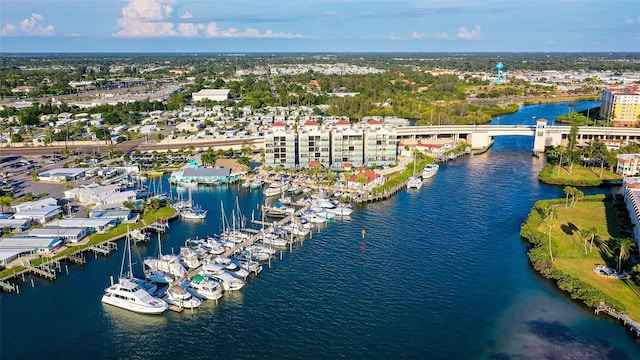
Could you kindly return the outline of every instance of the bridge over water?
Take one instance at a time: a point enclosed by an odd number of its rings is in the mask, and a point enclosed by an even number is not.
[[[544,151],[545,146],[557,146],[567,140],[572,126],[549,126],[546,120],[540,118],[535,125],[452,125],[401,127],[397,129],[398,136],[401,142],[414,143],[441,143],[448,140],[458,141],[462,139],[468,142],[474,150],[484,150],[491,146],[495,136],[532,136],[532,151],[537,154]],[[640,142],[640,128],[605,127],[581,126],[578,130],[578,144],[585,144],[596,139],[606,142],[614,142],[618,145],[623,145]]]

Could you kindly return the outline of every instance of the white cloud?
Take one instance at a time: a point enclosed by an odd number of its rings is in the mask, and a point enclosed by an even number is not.
[[[422,39],[426,38],[426,35],[423,33],[419,33],[414,31],[412,34],[412,38],[415,39]]]
[[[180,23],[178,26],[178,33],[180,36],[189,37],[195,37],[199,36],[200,31],[204,30],[205,26],[201,24],[185,23]]]
[[[263,33],[260,33],[257,29],[251,28],[247,28],[241,32],[236,28],[220,29],[215,21],[206,25],[205,36],[216,38],[228,38],[232,37],[239,38],[303,38],[303,35],[299,34],[285,33],[281,32],[277,33],[271,30],[267,30]]]
[[[633,19],[627,19],[623,22],[626,24],[632,24],[634,23]]]
[[[464,27],[460,27],[458,31],[458,37],[462,39],[467,39],[467,40],[479,38],[481,34],[481,30],[480,26],[476,24],[471,32]]]
[[[170,17],[173,11],[173,5],[176,0],[129,0],[128,4],[122,9],[122,16],[116,23],[122,28],[115,36],[128,37],[152,37],[175,36],[176,33],[174,24],[164,21]]]
[[[446,40],[450,39],[450,35],[449,37],[448,33],[436,33],[435,37],[438,39],[442,39]]]
[[[1,33],[2,36],[6,36],[13,35],[17,33],[17,27],[14,25],[8,23],[2,28]]]
[[[225,29],[220,29],[215,21],[208,24],[202,23],[172,23],[172,16],[176,0],[128,0],[127,4],[122,10],[122,16],[117,22],[121,29],[114,36],[134,38],[139,37],[164,37],[171,36],[194,37],[232,37],[255,38],[302,38],[302,34],[285,33],[268,30],[261,32],[253,28],[247,28],[242,31],[232,27]],[[186,12],[179,18],[188,19],[193,17],[192,13]]]
[[[32,13],[30,17],[24,19],[20,22],[18,26],[8,23],[4,26],[0,32],[2,36],[18,35],[39,36],[50,36],[55,35],[54,27],[50,24],[45,26],[41,24],[45,17],[40,14],[36,13]]]
[[[389,40],[396,41],[401,40],[405,40],[405,38],[404,37],[396,36],[389,36]]]

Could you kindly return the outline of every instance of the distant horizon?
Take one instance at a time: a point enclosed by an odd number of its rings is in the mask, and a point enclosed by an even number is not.
[[[52,51],[34,52],[6,52],[0,51],[0,55],[27,55],[31,54],[44,55],[100,55],[123,54],[150,55],[190,55],[195,54],[240,56],[247,55],[289,55],[294,54],[327,55],[337,54],[344,55],[356,55],[360,54],[365,55],[388,54],[408,54],[423,55],[427,54],[446,55],[450,54],[455,55],[463,55],[506,54],[511,55],[516,54],[528,54],[541,55],[545,54],[564,55],[606,55],[610,54],[627,55],[640,55],[640,51],[476,51],[472,52],[466,51],[273,51],[269,52],[263,51],[243,51],[245,52],[225,51],[216,52],[196,51],[152,51],[146,52],[124,51],[105,51],[101,52],[97,51],[57,52]]]
[[[220,53],[280,53],[317,52],[322,53],[473,52],[636,52],[640,50],[640,12],[636,0],[617,0],[613,2],[594,0],[532,0],[514,1],[494,0],[472,1],[418,0],[335,0],[321,1],[299,0],[237,0],[232,2],[219,0],[95,0],[86,4],[75,1],[29,0],[3,0],[0,16],[0,53]]]

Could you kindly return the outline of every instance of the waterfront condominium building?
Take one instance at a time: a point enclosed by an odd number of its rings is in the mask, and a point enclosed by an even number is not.
[[[349,163],[355,167],[360,167],[365,165],[364,156],[364,133],[362,124],[350,124],[348,121],[342,120],[334,124],[331,134],[331,167],[339,169],[344,168],[344,163]]]
[[[632,176],[637,176],[640,172],[640,154],[619,154],[618,156],[616,168],[616,173],[625,177]]]
[[[364,130],[364,160],[366,166],[379,165],[391,165],[396,163],[397,157],[397,142],[398,144],[396,128],[390,125],[386,125],[382,122],[377,120],[369,120]]]
[[[330,130],[313,121],[307,121],[299,128],[298,135],[298,164],[300,168],[308,168],[310,163],[319,163],[327,169],[330,165]]]
[[[282,166],[285,168],[296,168],[296,141],[297,139],[296,134],[292,129],[287,129],[285,123],[277,122],[271,125],[273,126],[265,132],[265,166],[273,167]]]
[[[612,121],[615,126],[634,126],[640,123],[640,84],[628,84],[618,86],[608,87],[603,90],[601,109],[601,117],[608,121]]]

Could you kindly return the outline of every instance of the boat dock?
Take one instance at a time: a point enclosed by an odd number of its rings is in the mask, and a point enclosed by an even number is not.
[[[626,313],[617,311],[617,310],[609,306],[602,302],[601,302],[594,312],[599,315],[602,312],[618,320],[622,320],[625,326],[628,326],[630,330],[635,333],[637,337],[640,337],[640,323],[635,321],[629,317]]]
[[[88,248],[88,250],[92,252],[96,255],[99,254],[107,256],[111,251],[116,250],[117,250],[117,243],[109,241],[101,244],[98,244]]]
[[[402,182],[402,183],[375,195],[369,195],[365,197],[358,198],[354,201],[358,204],[362,204],[371,202],[375,202],[385,200],[396,194],[407,186],[407,181]]]

